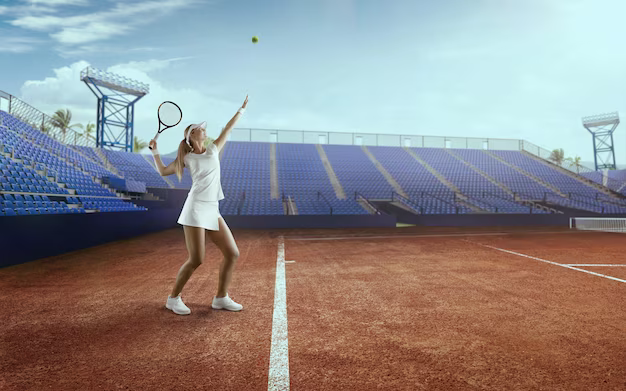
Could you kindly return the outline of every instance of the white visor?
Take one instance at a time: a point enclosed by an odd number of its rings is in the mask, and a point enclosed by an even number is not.
[[[206,130],[206,121],[202,121],[204,122],[197,124],[193,124],[188,132],[186,139],[186,143],[191,147],[193,148],[190,143],[189,138],[193,130],[199,128]]]

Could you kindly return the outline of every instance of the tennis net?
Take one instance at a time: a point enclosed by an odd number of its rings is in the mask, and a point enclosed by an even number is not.
[[[581,218],[576,217],[574,218],[570,218],[570,229],[610,232],[626,233],[626,218],[598,218],[594,217],[590,218],[589,217]]]

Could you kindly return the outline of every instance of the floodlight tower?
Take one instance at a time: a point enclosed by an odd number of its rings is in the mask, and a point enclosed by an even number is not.
[[[585,117],[582,118],[583,126],[593,135],[594,157],[596,171],[602,169],[616,169],[615,154],[613,143],[613,133],[619,124],[619,117],[617,112]]]
[[[132,152],[134,144],[134,104],[149,92],[149,85],[111,73],[102,71],[92,67],[88,67],[81,71],[80,78],[98,98],[97,111],[97,121],[96,146],[100,148],[117,149]],[[112,128],[124,128],[115,132]]]

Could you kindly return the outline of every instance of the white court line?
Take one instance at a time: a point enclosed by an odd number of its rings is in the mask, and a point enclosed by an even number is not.
[[[288,347],[286,297],[285,267],[284,250],[284,239],[281,235],[279,238],[276,268],[275,295],[272,330],[271,348],[269,368],[268,391],[286,391],[290,390],[289,370]]]
[[[570,266],[590,267],[594,266],[603,267],[626,267],[626,264],[565,264],[563,265]]]
[[[581,269],[565,264],[561,264],[556,262],[550,261],[516,252],[495,247],[467,240],[463,240],[466,242],[489,248],[503,252],[520,256],[536,260],[554,265],[563,267],[574,270],[613,280],[620,282],[626,283],[626,280],[621,279],[614,277]]]
[[[339,240],[371,239],[394,238],[428,237],[448,237],[471,236],[502,236],[516,234],[562,234],[585,233],[589,233],[593,231],[518,231],[514,232],[506,232],[484,233],[470,233],[448,234],[427,234],[405,235],[401,234],[381,236],[355,236],[333,237],[330,236],[309,238],[287,237],[287,240],[308,241]]]

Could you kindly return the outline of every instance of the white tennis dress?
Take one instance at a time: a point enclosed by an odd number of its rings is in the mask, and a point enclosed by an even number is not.
[[[188,153],[184,158],[185,166],[189,169],[192,179],[192,185],[177,222],[182,225],[204,228],[208,230],[219,231],[219,223],[218,218],[222,216],[219,211],[219,200],[224,199],[224,195],[221,186],[219,152],[216,145],[211,142],[204,153],[200,154],[193,153]]]

